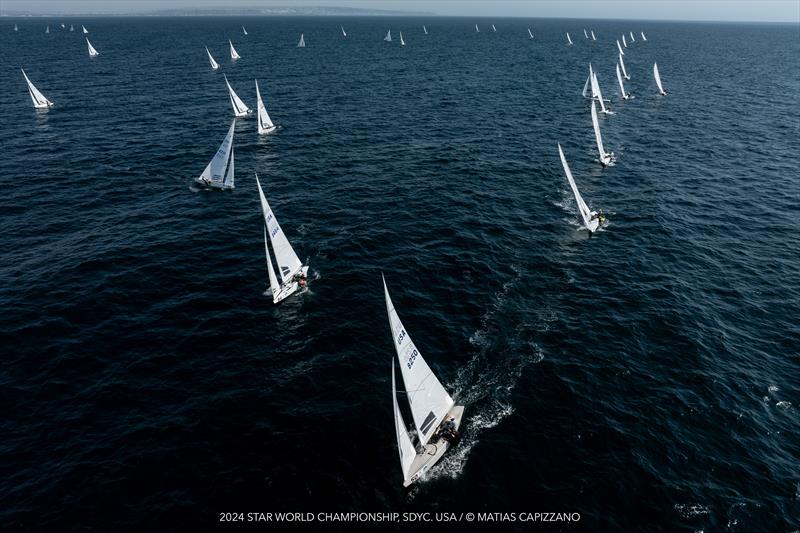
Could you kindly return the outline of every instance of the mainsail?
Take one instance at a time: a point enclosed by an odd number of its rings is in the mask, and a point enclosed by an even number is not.
[[[625,90],[622,76],[620,72],[620,67],[618,63],[616,66],[616,73],[622,98],[626,100],[630,98],[630,96]]]
[[[490,25],[492,26],[493,32],[496,32],[497,31],[496,28],[494,24]]]
[[[585,38],[588,39],[589,37],[586,29],[584,27],[583,31]]]
[[[228,81],[226,76],[224,74],[224,78],[229,91],[229,97],[236,117],[243,117],[253,111],[248,107],[244,103],[238,96],[233,89]]]
[[[234,180],[234,162],[233,139],[235,124],[235,119],[234,119],[225,138],[213,158],[196,181],[204,185],[217,188],[228,189],[232,189],[235,187]]]
[[[95,57],[99,55],[99,52],[92,46],[87,37],[86,41],[88,46],[88,52],[90,57]]]
[[[305,47],[304,34],[302,33],[299,41],[297,45],[297,47]]]
[[[383,40],[387,42],[391,42],[392,41],[391,34],[391,30],[388,30],[386,35]]]
[[[82,31],[84,34],[88,34],[89,33],[87,29],[86,29],[84,25],[80,26],[82,27]]]
[[[405,46],[405,44],[401,30],[399,33],[400,37],[400,42],[401,46]]]
[[[340,26],[342,33],[343,37],[346,37],[347,35],[343,27],[344,26]]]
[[[424,24],[423,26],[423,30],[425,35],[429,35],[428,34],[427,30]]]
[[[599,160],[604,166],[609,165],[614,161],[613,154],[605,152],[601,136],[595,101],[592,101],[591,115],[599,156]]]
[[[207,53],[210,63],[211,67],[213,70],[217,70],[219,67],[219,65],[214,59],[211,55],[206,45],[206,49]]]
[[[236,60],[240,59],[240,56],[235,49],[230,39],[229,38],[230,51],[230,55],[232,60]]]
[[[631,42],[635,42],[635,40],[634,35],[632,31],[630,31],[629,34]]]
[[[647,39],[644,33],[642,32],[640,32],[641,36],[643,41],[647,41]]]
[[[74,32],[74,25],[71,24],[70,26],[70,30],[68,31],[73,32]]]
[[[605,106],[603,97],[600,88],[596,72],[592,72],[592,90],[593,96],[598,100],[600,104],[601,110],[604,114],[614,114],[609,110],[607,110]]]
[[[248,34],[248,33],[244,27],[243,25],[242,27],[243,33],[246,37]]]
[[[401,412],[398,405],[397,398],[394,357],[392,363],[392,392],[395,424],[398,450],[405,483],[410,479],[410,470],[417,454],[414,446],[409,435]]]
[[[425,446],[454,404],[453,400],[433,373],[406,331],[393,305],[384,280],[386,306],[397,356],[400,364],[401,372],[406,391],[406,396],[410,406],[413,419],[421,445]]]
[[[622,55],[623,54],[619,54],[619,64],[622,70],[623,75],[626,80],[630,80],[630,76],[627,73],[625,67],[624,61]]]
[[[583,98],[596,98],[596,94],[594,90],[594,85],[592,81],[593,77],[594,77],[591,63],[589,63],[589,73],[586,80],[584,87],[582,91]]]
[[[596,38],[593,30],[590,30],[590,33],[593,41],[596,41]]]
[[[268,237],[272,245],[280,276],[281,283],[285,284],[293,278],[304,267],[294,251],[281,228],[270,207],[264,194],[256,174],[256,181],[259,193],[260,200]],[[275,287],[271,285],[274,293]]]
[[[22,68],[21,70],[28,86],[29,93],[33,102],[34,108],[41,109],[45,109],[55,105],[50,101],[35,87],[27,76],[24,70]]]
[[[627,48],[627,45],[626,38],[625,34],[622,34],[622,42],[624,47]]]
[[[534,39],[534,37],[532,33],[530,28],[527,29],[527,30],[531,39]]]
[[[666,95],[666,92],[664,91],[660,77],[659,71],[656,63],[654,63],[653,71],[655,80],[661,95]]]
[[[476,32],[480,33],[479,32],[479,29],[477,24],[475,24],[475,28]]]
[[[624,55],[624,52],[621,45],[620,44],[619,40],[616,40],[616,42],[620,55]]]
[[[257,96],[257,107],[258,129],[258,134],[265,134],[275,130],[275,126],[271,120],[268,114],[261,97],[257,80],[255,81]]]
[[[567,31],[566,36],[568,41],[568,45],[572,45],[573,43],[570,36],[568,32]]]
[[[593,213],[588,207],[584,201],[578,190],[571,172],[560,144],[558,144],[559,153],[566,177],[574,194],[579,211],[586,227],[589,231],[594,232],[599,225],[599,220],[591,218]]]

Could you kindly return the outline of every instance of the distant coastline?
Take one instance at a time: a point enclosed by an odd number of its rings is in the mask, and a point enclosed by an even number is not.
[[[118,12],[110,11],[79,13],[47,13],[47,14],[15,10],[0,10],[0,17],[38,17],[121,16],[160,16],[183,17],[224,16],[436,16],[432,12],[413,12],[341,7],[265,7],[261,8],[241,7],[213,7],[211,8],[178,8],[132,12]]]

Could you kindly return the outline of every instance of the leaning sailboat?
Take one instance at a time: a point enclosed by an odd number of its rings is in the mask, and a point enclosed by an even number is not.
[[[394,345],[405,389],[405,395],[412,415],[414,434],[413,439],[408,430],[398,405],[394,357],[392,363],[392,378],[393,408],[397,441],[403,478],[403,485],[407,487],[418,480],[434,465],[440,460],[451,445],[457,443],[458,437],[457,431],[461,424],[464,412],[464,406],[456,405],[428,365],[405,329],[394,307],[384,278],[383,282],[386,306]]]
[[[50,101],[35,87],[27,76],[24,70],[22,68],[21,70],[28,86],[29,93],[33,102],[34,108],[39,109],[46,109],[53,106],[53,102]]]
[[[616,40],[616,42],[620,55],[624,55],[625,54],[621,45],[620,44],[619,40]]]
[[[253,112],[238,96],[235,92],[227,79],[227,78],[224,74],[224,78],[229,92],[229,97],[236,117],[243,117]]]
[[[96,57],[100,54],[99,53],[92,45],[89,41],[87,37],[86,40],[88,48],[88,52],[90,57]]]
[[[243,35],[247,36],[248,34],[248,33],[242,24],[242,27]]]
[[[624,85],[622,76],[620,71],[620,67],[619,62],[616,66],[616,73],[619,85],[621,96],[624,100],[629,100],[633,97],[630,92],[626,92]]]
[[[532,33],[530,28],[527,29],[530,39],[534,39],[534,37]]]
[[[475,25],[475,29],[478,34],[480,31],[478,27],[477,22]]]
[[[86,29],[84,25],[81,25],[83,34],[87,34],[89,33],[87,29]]]
[[[592,101],[591,115],[599,156],[599,162],[604,166],[610,166],[616,161],[613,152],[609,153],[604,150],[599,124],[595,102]]]
[[[257,108],[258,130],[259,135],[273,132],[277,127],[270,118],[265,107],[261,97],[257,80],[255,81],[257,96]]]
[[[215,70],[219,69],[219,65],[215,60],[210,53],[206,45],[206,49],[209,61],[212,69]]]
[[[391,30],[388,30],[386,35],[383,40],[387,42],[391,42],[392,40],[391,34]]]
[[[264,241],[270,286],[269,291],[273,298],[273,303],[277,304],[306,285],[308,266],[302,264],[281,228],[269,205],[256,174],[256,180],[264,221]],[[272,247],[276,262],[278,267],[277,272],[273,266],[269,250],[268,240]]]
[[[428,35],[428,32],[425,25],[423,25],[423,30],[425,35]]]
[[[654,78],[660,93],[663,97],[667,95],[667,93],[663,88],[658,68],[656,63],[654,63],[653,71],[654,75]]]
[[[568,46],[571,45],[573,45],[573,41],[572,41],[569,33],[567,31],[566,35],[568,42]]]
[[[195,182],[206,187],[224,189],[232,189],[235,187],[234,180],[234,161],[233,138],[236,120],[234,118],[226,136],[216,153],[203,172],[199,177],[195,179]]]
[[[344,26],[340,26],[343,37],[347,37],[347,35],[343,27]]]
[[[596,41],[596,38],[593,30],[590,30],[590,33],[593,41]]]
[[[405,44],[401,30],[399,33],[400,37],[400,42],[401,46],[405,46]]]
[[[626,80],[630,80],[630,76],[627,74],[623,58],[623,57],[620,53],[619,58],[619,64],[621,68],[623,75]]]
[[[573,177],[560,144],[558,144],[559,153],[565,174],[575,197],[577,205],[585,227],[591,232],[595,232],[604,220],[602,213],[590,210],[580,194]]]
[[[647,39],[644,33],[642,32],[640,32],[642,39],[642,40],[646,42],[647,40]]]
[[[297,45],[297,47],[301,47],[301,48],[306,46],[304,39],[304,34],[302,33],[299,41]]]
[[[230,54],[231,60],[237,60],[241,57],[235,49],[233,45],[231,40],[229,39],[230,50]]]
[[[600,104],[601,112],[610,115],[615,113],[606,107],[599,84],[596,72],[592,72],[592,89],[593,95]]]
[[[493,24],[491,24],[493,32],[496,32],[497,31],[495,25]]]

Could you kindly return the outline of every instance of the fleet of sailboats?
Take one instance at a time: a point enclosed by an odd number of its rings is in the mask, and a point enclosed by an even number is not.
[[[256,173],[256,180],[264,221],[264,242],[270,287],[269,292],[273,298],[273,303],[277,304],[306,284],[308,266],[302,264],[281,228],[268,203]],[[269,249],[271,243],[277,267],[277,271],[273,266]]]
[[[32,83],[23,69],[21,70],[28,86],[29,93],[33,102],[34,108],[39,109],[46,109],[55,105],[43,95]]]
[[[88,53],[90,57],[96,57],[100,54],[99,53],[92,45],[89,41],[87,37],[86,40],[88,48]]]
[[[229,92],[229,97],[234,113],[235,117],[244,117],[251,113],[252,113],[252,109],[247,106],[235,92],[227,79],[227,78],[224,74],[224,78]]]
[[[234,180],[234,161],[233,138],[236,121],[234,118],[225,138],[214,156],[202,173],[195,181],[199,184],[206,187],[224,189],[232,189],[235,187]]]
[[[273,132],[277,127],[270,118],[265,107],[259,90],[257,79],[255,82],[257,97],[257,109],[258,133],[261,135]]]
[[[558,144],[559,155],[563,166],[564,171],[575,198],[579,211],[585,227],[592,233],[596,231],[604,220],[601,212],[592,211],[587,205],[579,192],[571,172],[560,144]]]
[[[393,408],[398,449],[404,485],[406,487],[417,481],[441,459],[453,442],[457,442],[459,429],[464,413],[464,406],[457,405],[434,374],[404,327],[391,300],[385,280],[383,279],[384,292],[387,311],[394,346],[405,390],[405,395],[412,418],[412,433],[409,432],[398,404],[394,356],[392,360],[392,386]]]

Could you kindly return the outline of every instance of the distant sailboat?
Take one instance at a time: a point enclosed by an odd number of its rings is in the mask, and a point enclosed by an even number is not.
[[[573,45],[573,41],[572,41],[569,33],[567,31],[566,36],[568,41],[568,45]]]
[[[14,24],[14,31],[16,32],[18,31],[18,27],[17,24]]]
[[[599,161],[604,166],[612,165],[615,161],[615,157],[613,152],[609,153],[604,150],[597,114],[595,101],[592,101],[591,115],[599,156]]]
[[[625,54],[621,45],[620,44],[619,40],[617,40],[616,43],[618,47],[619,53],[620,55],[624,55]]]
[[[234,47],[231,40],[229,38],[230,52],[231,60],[236,60],[240,59],[240,56]]]
[[[49,24],[46,28],[45,34],[49,34],[50,33]]]
[[[642,32],[640,32],[642,39],[642,40],[646,42],[647,40],[647,39],[644,33]]]
[[[425,25],[423,25],[423,30],[425,35],[428,35],[428,32]]]
[[[67,28],[66,27],[64,23],[61,23],[60,25],[62,28],[63,29]]]
[[[625,91],[623,80],[622,76],[620,72],[620,66],[618,63],[616,66],[616,72],[619,85],[620,89],[621,96],[624,100],[628,100],[634,97],[630,93]]]
[[[306,46],[304,39],[304,34],[302,33],[299,41],[297,45],[297,47],[301,47],[301,48]]]
[[[22,68],[21,70],[28,86],[29,93],[33,102],[34,108],[39,109],[46,109],[53,106],[53,102],[50,101],[35,87],[27,76],[24,70]]]
[[[270,292],[273,298],[273,303],[277,304],[298,290],[301,286],[306,284],[308,266],[302,264],[281,228],[264,194],[257,175],[256,180],[264,221],[264,241],[270,287]],[[268,239],[272,246],[280,277],[280,283],[273,266],[269,251]]]
[[[388,30],[386,35],[383,40],[387,42],[391,42],[392,40],[391,34],[391,30]]]
[[[590,30],[590,33],[593,41],[596,41],[596,38],[593,30]]]
[[[71,23],[70,28],[69,32],[70,30],[70,32],[74,32],[74,27]]]
[[[593,69],[591,63],[589,63],[589,72],[584,86],[582,92],[583,97],[593,99],[597,97],[594,91],[594,86],[592,82],[593,76]]]
[[[633,34],[631,30],[629,33],[631,43],[635,42],[634,34]]]
[[[343,37],[346,37],[347,35],[343,27],[344,26],[340,26]]]
[[[275,131],[276,127],[270,118],[265,107],[261,97],[257,80],[256,79],[257,105],[258,134],[263,135]]]
[[[622,42],[624,47],[627,48],[627,44],[625,34],[623,34],[621,35],[622,39]]]
[[[394,357],[392,361],[392,385],[393,407],[397,442],[403,478],[403,485],[407,487],[418,480],[435,464],[439,461],[451,445],[451,441],[456,444],[459,437],[457,432],[463,418],[464,407],[455,403],[424,359],[403,325],[392,302],[384,278],[383,282],[386,306],[394,345],[405,389],[405,395],[411,412],[415,434],[414,441],[409,433],[397,402],[397,396]]]
[[[400,42],[401,46],[405,46],[405,44],[401,30],[399,33],[400,37]]]
[[[534,39],[534,37],[532,33],[530,28],[527,29],[529,30],[527,30],[529,34],[530,39]]]
[[[601,112],[609,115],[614,114],[614,112],[606,108],[602,94],[600,88],[599,83],[596,72],[592,72],[592,87],[593,95],[600,104]]]
[[[246,37],[248,34],[248,33],[243,25],[242,26],[243,33]]]
[[[666,97],[667,93],[663,88],[658,68],[656,63],[654,63],[653,71],[655,80],[661,95]]]
[[[591,232],[596,231],[601,223],[604,222],[605,218],[602,213],[590,210],[580,194],[571,172],[560,144],[558,144],[559,153],[563,168],[571,188],[575,197],[578,208],[585,227]]]
[[[619,58],[619,64],[622,70],[623,75],[626,80],[630,80],[630,76],[627,74],[624,62],[623,57],[620,53]]]
[[[253,111],[246,106],[242,100],[238,96],[233,89],[228,81],[226,76],[224,74],[224,78],[229,91],[229,97],[236,117],[243,117],[247,115]]]
[[[584,27],[583,31],[585,38],[588,39],[589,37],[589,36],[586,29]]]
[[[207,53],[210,63],[211,67],[213,70],[217,70],[219,67],[219,65],[215,60],[210,53],[206,45],[206,49]]]
[[[491,25],[492,27],[493,32],[496,32],[497,31],[495,25],[493,24]]]
[[[86,40],[88,48],[88,52],[90,57],[96,57],[100,54],[99,53],[92,45],[89,41],[87,37]]]
[[[87,29],[82,24],[82,30],[83,34],[87,34],[89,33]]]
[[[476,32],[480,33],[479,32],[479,29],[477,24],[475,24],[475,28]]]
[[[234,119],[225,138],[214,156],[201,175],[195,181],[199,184],[207,187],[225,189],[232,189],[235,187],[234,180],[234,160],[233,137],[236,120]]]

